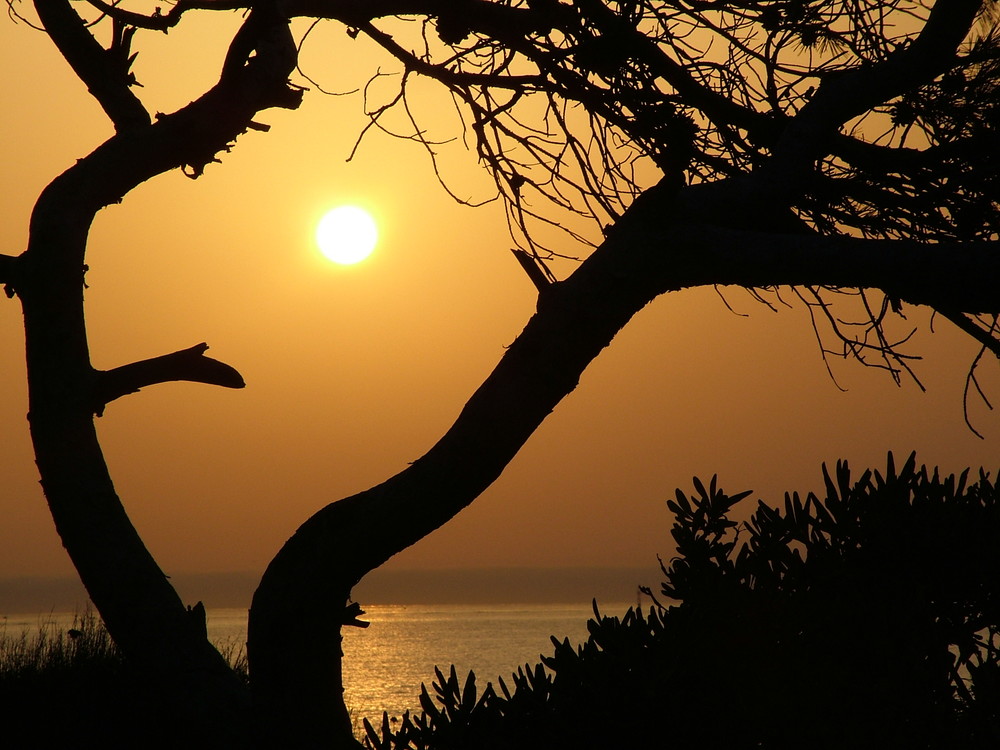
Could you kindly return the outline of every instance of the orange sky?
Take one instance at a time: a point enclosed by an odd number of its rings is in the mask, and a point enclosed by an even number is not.
[[[207,341],[213,355],[239,368],[249,386],[240,392],[189,384],[165,384],[112,403],[98,425],[115,482],[134,522],[166,573],[260,570],[297,526],[322,505],[382,481],[415,460],[436,441],[533,312],[535,291],[514,260],[500,206],[460,208],[437,186],[425,154],[415,145],[374,133],[351,164],[344,161],[363,122],[359,96],[327,97],[311,90],[298,112],[272,111],[258,118],[274,126],[269,134],[251,133],[197,182],[173,172],[152,181],[100,215],[92,233],[87,310],[94,365],[104,369]],[[656,567],[655,554],[670,552],[665,499],[695,476],[717,474],[730,491],[752,489],[777,501],[783,489],[818,489],[821,462],[847,456],[855,466],[882,465],[887,449],[954,471],[967,465],[1000,467],[1000,418],[973,403],[973,420],[986,439],[978,440],[963,424],[961,391],[975,347],[939,320],[936,334],[918,337],[919,371],[929,393],[850,363],[834,362],[841,393],[827,375],[804,310],[770,312],[736,289],[726,296],[743,317],[730,313],[711,289],[664,297],[636,318],[532,439],[495,486],[450,524],[388,564],[400,568],[591,565]],[[0,101],[4,101],[0,153],[0,252],[15,254],[24,249],[30,206],[48,181],[110,134],[110,124],[43,35],[3,18],[0,24]],[[15,300],[0,306],[0,478],[0,577],[69,574],[71,568],[47,516],[28,441],[20,312]],[[232,15],[193,17],[168,35],[137,34],[139,93],[152,111],[171,111],[199,95],[217,76]],[[369,207],[381,224],[382,240],[372,259],[351,269],[328,264],[312,245],[312,228],[322,212],[341,201]],[[307,46],[306,71],[330,89],[361,87],[376,67],[395,68],[337,30],[318,34]],[[487,197],[488,185],[469,154],[453,143],[446,151],[446,172],[462,195]],[[458,135],[453,118],[431,119],[440,135]],[[996,362],[987,362],[987,381],[1000,398]],[[447,112],[439,99],[430,99],[427,113]]]

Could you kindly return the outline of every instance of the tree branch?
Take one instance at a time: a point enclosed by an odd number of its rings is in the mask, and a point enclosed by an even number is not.
[[[456,86],[486,86],[518,90],[533,87],[539,88],[546,80],[544,76],[536,74],[516,75],[508,73],[503,75],[482,74],[453,69],[441,64],[435,64],[414,54],[400,45],[391,35],[381,31],[368,20],[358,24],[358,28],[406,66],[420,74],[438,81],[452,88]]]
[[[684,286],[735,285],[746,287],[795,286],[823,286],[882,290],[890,295],[913,304],[974,314],[1000,312],[1000,242],[962,243],[922,243],[914,241],[867,239],[842,236],[818,236],[762,232],[743,232],[725,227],[698,224],[679,229],[672,245],[684,247],[680,255],[670,255],[670,260],[679,266],[676,277]]]
[[[247,9],[252,5],[251,0],[240,0],[233,2],[226,0],[180,0],[174,4],[166,14],[160,14],[158,7],[156,14],[149,16],[112,5],[101,0],[86,0],[90,5],[114,19],[134,27],[166,32],[178,24],[183,14],[190,10],[230,10]]]
[[[99,417],[108,403],[122,396],[137,392],[146,386],[173,381],[198,382],[236,389],[245,387],[245,381],[236,369],[220,361],[203,355],[209,347],[205,342],[187,349],[118,367],[108,371],[97,371],[95,382],[95,412]]]
[[[693,76],[686,66],[673,59],[652,39],[644,33],[631,25],[602,2],[589,1],[577,3],[585,9],[588,19],[600,28],[603,33],[627,40],[632,55],[646,63],[674,89],[686,104],[698,109],[707,118],[721,127],[729,126],[744,129],[755,134],[762,142],[769,143],[778,135],[779,129],[773,118],[768,115],[739,104],[736,100],[701,83]]]
[[[281,5],[281,12],[290,18],[298,17],[337,20],[350,26],[388,16],[428,16],[455,15],[486,32],[509,34],[513,31],[520,32],[528,28],[538,28],[537,22],[545,16],[528,8],[515,8],[485,0],[467,0],[459,4],[449,0],[336,0],[286,0]],[[111,17],[135,27],[166,32],[178,24],[183,14],[193,10],[227,11],[254,8],[254,0],[180,0],[165,14],[146,15],[127,10],[102,0],[86,0],[94,7]]]
[[[110,50],[105,50],[96,40],[67,0],[35,0],[36,11],[46,31],[66,60],[107,114],[119,132],[147,125],[151,122],[149,114],[129,87],[135,80],[129,72],[131,62],[129,47],[131,34],[116,21],[115,39]]]
[[[822,157],[842,124],[939,75],[953,62],[959,46],[969,31],[982,5],[981,0],[952,0],[933,5],[923,29],[911,43],[902,47],[882,62],[872,65],[863,65],[827,76],[809,101],[789,123],[774,149],[774,159],[769,169],[785,173],[783,181],[792,191],[796,187],[787,176],[789,172],[800,172],[811,165],[812,160]]]
[[[227,55],[226,73],[213,88],[177,112],[159,117],[155,122],[124,137],[113,137],[53,181],[43,192],[32,215],[32,231],[41,236],[50,235],[62,225],[78,220],[89,223],[95,213],[105,206],[120,202],[129,191],[146,180],[174,168],[187,168],[189,177],[199,177],[209,163],[216,161],[219,152],[228,150],[236,138],[254,125],[254,117],[262,110],[272,107],[295,109],[301,102],[303,91],[288,84],[288,78],[295,66],[295,44],[285,20],[271,17],[265,24],[256,16],[243,24],[253,28],[253,35],[238,34],[231,46],[240,53]],[[54,223],[49,220],[50,204],[59,204],[64,221]],[[49,245],[36,242],[29,251],[33,264],[36,250]],[[44,226],[36,219],[46,216]],[[246,60],[254,49],[258,53]],[[66,206],[74,209],[67,215]],[[38,259],[42,265],[50,261]]]
[[[982,345],[984,349],[989,351],[1000,360],[1000,341],[994,336],[995,324],[993,330],[987,330],[977,325],[965,314],[952,310],[937,308],[938,312],[961,330],[973,338]]]

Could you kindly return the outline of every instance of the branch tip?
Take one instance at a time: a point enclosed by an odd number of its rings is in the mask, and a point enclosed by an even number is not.
[[[539,293],[543,292],[551,285],[556,282],[556,278],[552,272],[536,254],[517,248],[511,248],[512,252],[520,265],[535,286]]]
[[[235,389],[245,388],[245,382],[241,374],[232,366],[204,355],[208,348],[208,344],[203,342],[187,349],[118,367],[108,371],[96,371],[94,392],[95,414],[102,415],[106,405],[119,397],[137,392],[144,387],[160,383],[175,381],[197,382]]]

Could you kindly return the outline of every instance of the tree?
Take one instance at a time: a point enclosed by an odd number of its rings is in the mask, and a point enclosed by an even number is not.
[[[215,744],[249,744],[251,706],[257,740],[290,747],[352,742],[341,691],[338,625],[356,624],[359,609],[347,605],[352,587],[368,572],[447,521],[489,485],[615,334],[655,296],[696,286],[735,284],[766,300],[782,286],[807,302],[843,354],[902,377],[911,356],[889,328],[905,305],[926,305],[999,355],[996,185],[997,30],[994,15],[977,0],[957,0],[927,9],[917,3],[771,1],[716,2],[415,0],[241,2],[188,0],[152,14],[89,0],[86,23],[67,0],[35,0],[39,22],[115,126],[116,134],[53,181],[37,199],[25,253],[0,258],[0,279],[24,308],[32,441],[56,528],[109,631],[131,661],[157,676],[164,694]],[[330,19],[373,39],[405,66],[398,103],[404,103],[410,74],[430,76],[452,91],[476,139],[476,149],[508,207],[520,259],[539,287],[538,311],[441,440],[409,468],[372,489],[331,504],[307,520],[275,556],[255,595],[249,623],[250,695],[205,639],[203,622],[185,608],[130,524],[108,474],[92,422],[108,402],[149,385],[183,379],[239,388],[243,381],[233,368],[204,356],[203,346],[102,372],[90,364],[82,305],[88,228],[98,212],[156,174],[179,168],[196,177],[247,129],[267,129],[255,119],[264,108],[297,108],[304,92],[289,82],[298,51],[287,22],[295,18]],[[189,106],[154,120],[132,89],[132,42],[147,30],[167,31],[192,12],[249,10],[229,47],[219,82]],[[561,282],[546,273],[546,257],[571,251],[545,233],[555,225],[585,243],[588,220],[601,230],[587,258]],[[845,297],[855,302],[861,322],[853,326],[831,308]],[[969,370],[969,387],[976,388],[978,357]],[[416,127],[412,139],[435,151]],[[395,29],[397,15],[419,20]],[[370,113],[377,127],[387,106]],[[94,30],[111,36],[102,47]]]

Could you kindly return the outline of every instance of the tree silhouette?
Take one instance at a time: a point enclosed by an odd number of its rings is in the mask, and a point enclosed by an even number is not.
[[[339,626],[357,624],[358,608],[347,606],[351,589],[367,573],[446,522],[487,488],[592,361],[634,314],[659,295],[705,284],[742,286],[764,302],[784,287],[809,305],[826,353],[853,357],[899,378],[910,372],[906,338],[890,329],[906,305],[927,305],[979,342],[984,353],[1000,354],[996,191],[998,40],[992,5],[970,0],[935,4],[777,0],[702,2],[510,0],[185,0],[146,16],[121,3],[88,0],[86,21],[68,0],[35,0],[38,22],[115,125],[115,134],[48,184],[34,207],[27,250],[17,256],[0,256],[0,280],[24,310],[32,439],[47,501],[60,536],[109,631],[130,661],[155,677],[171,710],[213,744],[303,747],[354,744],[342,698]],[[430,76],[452,91],[506,205],[522,266],[540,271],[537,312],[438,443],[406,470],[371,489],[329,505],[307,520],[272,560],[255,595],[249,621],[250,690],[232,674],[147,551],[116,496],[92,423],[108,401],[157,383],[183,379],[239,388],[240,374],[195,348],[104,372],[90,364],[82,302],[88,230],[96,214],[157,174],[178,168],[195,178],[248,129],[267,130],[255,117],[269,107],[297,108],[304,91],[291,83],[298,49],[287,22],[295,18],[330,19],[377,42],[403,65],[399,96],[369,113],[374,128],[392,104],[405,104],[410,76]],[[216,84],[185,108],[154,118],[133,91],[132,44],[147,30],[167,31],[193,12],[246,11]],[[544,270],[547,258],[585,252],[588,257],[558,283]],[[830,309],[842,297],[855,302],[856,323]],[[416,124],[411,138],[434,152]],[[94,29],[110,30],[107,47],[97,42]],[[980,356],[970,366],[969,383],[973,393]],[[548,238],[554,227],[566,230],[564,242]]]

